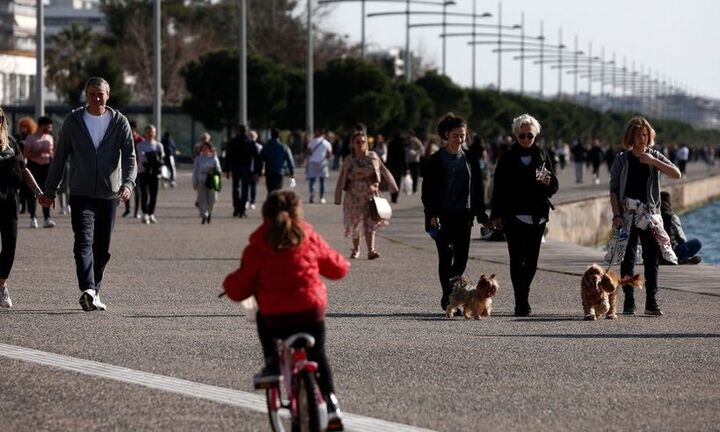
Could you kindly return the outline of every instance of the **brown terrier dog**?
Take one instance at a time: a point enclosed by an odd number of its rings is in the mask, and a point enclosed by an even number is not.
[[[626,285],[641,289],[642,287],[642,278],[639,274],[632,276],[628,276],[621,279],[617,273],[612,271],[605,272],[599,265],[593,263],[585,272],[581,281],[581,294],[583,307],[586,320],[593,320],[601,318],[604,314],[607,319],[616,319],[616,314],[617,294],[620,286]]]
[[[499,287],[494,274],[488,276],[482,275],[475,288],[469,290],[466,288],[469,283],[467,279],[460,277],[453,279],[454,289],[449,298],[449,303],[446,309],[446,317],[451,318],[455,309],[460,306],[463,308],[463,314],[466,320],[472,318],[477,319],[490,316],[492,308],[492,297],[494,297]]]

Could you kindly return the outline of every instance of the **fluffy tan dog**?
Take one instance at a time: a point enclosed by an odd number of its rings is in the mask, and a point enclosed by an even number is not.
[[[499,287],[494,274],[488,276],[482,275],[475,288],[468,290],[467,288],[469,281],[463,277],[454,278],[454,289],[449,298],[449,303],[446,309],[446,316],[450,319],[453,315],[453,311],[458,307],[462,307],[465,319],[473,318],[478,320],[482,317],[489,317],[492,309],[492,297],[494,297]]]
[[[585,272],[581,281],[581,293],[583,308],[586,320],[594,320],[600,318],[604,315],[608,319],[616,319],[617,294],[620,286],[629,285],[635,288],[642,288],[642,278],[639,274],[620,279],[619,275],[613,271],[606,272],[596,264],[592,264]]]

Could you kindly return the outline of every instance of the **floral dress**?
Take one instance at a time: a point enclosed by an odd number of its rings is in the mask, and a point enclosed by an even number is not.
[[[370,199],[379,193],[379,184],[376,171],[373,162],[373,156],[351,156],[349,161],[351,165],[347,173],[345,196],[343,202],[343,218],[346,237],[359,238],[362,232],[369,234],[389,224],[387,220],[382,220],[378,222],[374,221],[370,214]]]

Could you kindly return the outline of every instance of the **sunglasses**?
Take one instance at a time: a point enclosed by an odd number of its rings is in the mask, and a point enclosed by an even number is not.
[[[532,140],[536,136],[530,133],[529,133],[527,134],[522,134],[518,135],[518,139],[520,140],[527,139]]]

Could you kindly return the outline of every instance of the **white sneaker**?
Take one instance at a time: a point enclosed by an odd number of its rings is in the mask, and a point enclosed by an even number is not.
[[[52,219],[48,218],[49,219],[45,219],[43,227],[46,228],[52,228],[56,226],[56,224]]]
[[[82,292],[79,302],[84,311],[91,311],[100,310],[105,311],[107,308],[105,304],[101,302],[97,293],[95,289],[87,289]]]
[[[327,202],[325,198],[321,198],[320,201],[321,204],[326,204],[326,202]]]
[[[256,209],[256,205],[254,204],[250,204],[250,209],[254,210]]]
[[[159,223],[158,222],[154,215],[155,214],[151,214],[150,216],[149,214],[149,222],[155,224]]]
[[[30,228],[37,228],[39,227],[38,222],[36,218],[31,218],[30,223]]]
[[[9,292],[7,286],[3,286],[0,290],[0,307],[5,308],[11,308],[12,306],[12,300],[10,299]]]
[[[138,213],[139,214],[135,214],[134,217],[134,218],[138,219],[142,219],[142,215]]]
[[[143,214],[141,219],[141,223],[148,224],[150,223],[149,215],[145,214]]]

